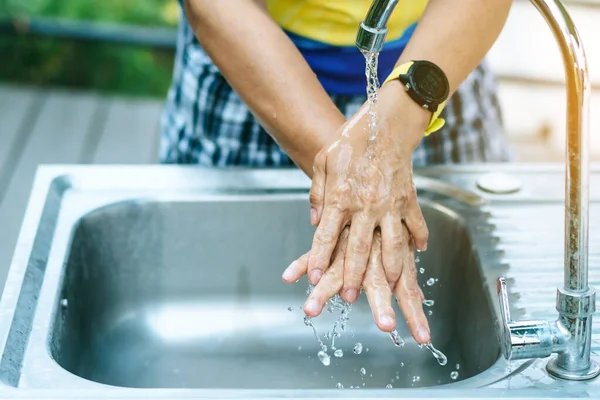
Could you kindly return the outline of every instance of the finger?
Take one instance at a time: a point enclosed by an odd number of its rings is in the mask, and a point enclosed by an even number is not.
[[[337,294],[341,290],[343,283],[343,268],[344,252],[338,252],[332,264],[327,270],[320,281],[313,289],[304,305],[304,310],[305,314],[311,317],[315,317],[319,315],[328,300]]]
[[[371,251],[363,285],[376,324],[381,331],[388,332],[392,331],[396,326],[395,314],[393,310],[391,301],[392,297],[392,292],[385,275],[382,262],[381,241],[377,232],[374,237]]]
[[[326,174],[325,170],[326,160],[326,153],[322,151],[315,156],[315,160],[313,166],[313,172],[312,181],[309,198],[311,208],[310,213],[310,221],[313,226],[318,226],[322,213],[324,201]]]
[[[299,258],[291,263],[282,274],[282,278],[284,282],[289,283],[294,283],[307,273],[308,263],[308,252]]]
[[[412,251],[407,251],[403,271],[395,291],[395,295],[401,310],[407,322],[408,327],[412,335],[417,342],[421,344],[425,344],[430,342],[430,331],[428,322],[423,310],[422,299],[422,293],[418,285],[416,270],[414,262],[414,256]]]
[[[329,211],[326,210],[320,223],[319,224],[314,236],[309,258],[308,271],[308,277],[310,282],[314,285],[318,283],[324,272],[329,267],[332,253],[338,241],[343,223],[343,213],[333,206]]]
[[[410,233],[414,240],[414,243],[419,250],[424,251],[427,249],[428,233],[428,229],[417,199],[416,194],[409,200],[404,218],[405,223]]]
[[[366,217],[359,217],[353,219],[350,229],[350,234],[345,258],[344,269],[344,288],[342,293],[342,297],[346,302],[353,303],[358,298],[360,286],[363,280],[371,250],[375,222]]]
[[[407,241],[410,237],[404,233],[402,218],[398,215],[390,213],[383,218],[380,224],[382,245],[382,258],[385,274],[389,285],[394,290],[402,272],[404,261],[405,252],[408,247]]]

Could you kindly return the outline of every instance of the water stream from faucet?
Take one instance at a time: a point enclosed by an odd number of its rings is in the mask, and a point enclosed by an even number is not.
[[[363,51],[362,52],[365,58],[365,71],[367,86],[367,92],[368,114],[370,119],[369,126],[370,131],[369,134],[369,144],[375,140],[378,132],[377,103],[378,99],[379,83],[377,70],[378,66],[378,53]]]

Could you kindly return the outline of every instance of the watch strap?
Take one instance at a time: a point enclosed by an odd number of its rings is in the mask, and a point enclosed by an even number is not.
[[[443,127],[445,123],[445,120],[439,117],[447,102],[445,101],[439,104],[435,112],[433,112],[428,126],[424,133],[424,136],[427,136]],[[414,63],[415,62],[411,61],[400,65],[393,70],[383,83],[383,85],[391,81],[399,79],[400,75],[406,74]]]

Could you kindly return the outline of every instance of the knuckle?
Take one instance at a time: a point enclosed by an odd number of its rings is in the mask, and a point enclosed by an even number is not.
[[[309,194],[309,200],[311,204],[314,204],[321,203],[322,199],[322,197],[320,193],[315,189],[311,189],[310,193]]]
[[[399,233],[395,233],[395,234],[390,235],[385,238],[385,243],[386,247],[396,248],[400,248],[405,246],[407,242],[406,238],[403,234]]]
[[[334,237],[333,233],[326,229],[321,229],[318,233],[315,238],[318,245],[325,246],[332,244],[334,241]]]
[[[405,292],[408,299],[413,300],[420,300],[420,297],[421,295],[418,287],[408,287],[410,288],[406,288]]]
[[[370,245],[367,241],[362,238],[358,238],[354,240],[353,245],[353,250],[354,254],[363,255],[368,254],[370,251]]]

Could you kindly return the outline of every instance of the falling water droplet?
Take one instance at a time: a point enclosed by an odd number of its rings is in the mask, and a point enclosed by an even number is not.
[[[343,388],[343,386],[339,381],[336,385],[336,388],[341,388],[339,389]]]
[[[429,278],[426,283],[429,286],[433,286],[435,283],[435,279],[433,278]]]
[[[428,307],[432,307],[435,303],[435,301],[433,300],[425,300],[424,299],[423,304]]]
[[[340,358],[338,357],[343,357],[343,350],[341,349],[336,349],[334,352],[334,356]]]
[[[301,351],[302,350],[302,346],[298,346],[298,351]]]
[[[399,347],[403,347],[405,345],[405,341],[404,340],[395,329],[389,333],[389,335],[393,342],[395,346]]]
[[[413,383],[420,382],[420,376],[413,376],[412,381]]]
[[[294,310],[292,306],[290,306],[287,308],[289,310],[287,311],[291,311],[290,312]]]
[[[420,262],[420,258],[418,255],[415,259],[415,263],[419,263]]]
[[[433,311],[431,310],[429,310],[428,313],[429,316],[433,315]]]
[[[360,370],[360,374],[363,376],[367,375],[366,374],[366,369],[363,367],[361,367]]]
[[[424,346],[426,347],[430,350],[433,356],[435,357],[439,364],[443,366],[447,364],[447,357],[440,351],[435,348],[432,344],[433,343],[429,343]]]
[[[68,306],[68,300],[66,298],[62,298],[64,299],[61,299],[60,304],[63,308],[67,308]]]
[[[420,269],[419,267],[419,271],[422,275],[425,271],[425,270],[422,266]]]
[[[317,355],[318,355],[319,360],[321,361],[323,365],[328,366],[330,365],[331,359],[330,361],[330,357],[326,352],[322,351],[319,351]]]
[[[400,364],[401,367],[404,367],[404,363],[402,361]]]
[[[457,363],[455,367],[457,371],[458,370],[460,369],[460,364]]]
[[[452,380],[456,380],[458,378],[459,374],[457,371],[452,371],[450,375],[450,376]]]
[[[386,388],[390,389],[393,388],[392,384],[388,384],[387,383]]]
[[[359,342],[357,343],[356,343],[353,349],[353,352],[358,355],[362,353],[363,347],[361,343]]]

